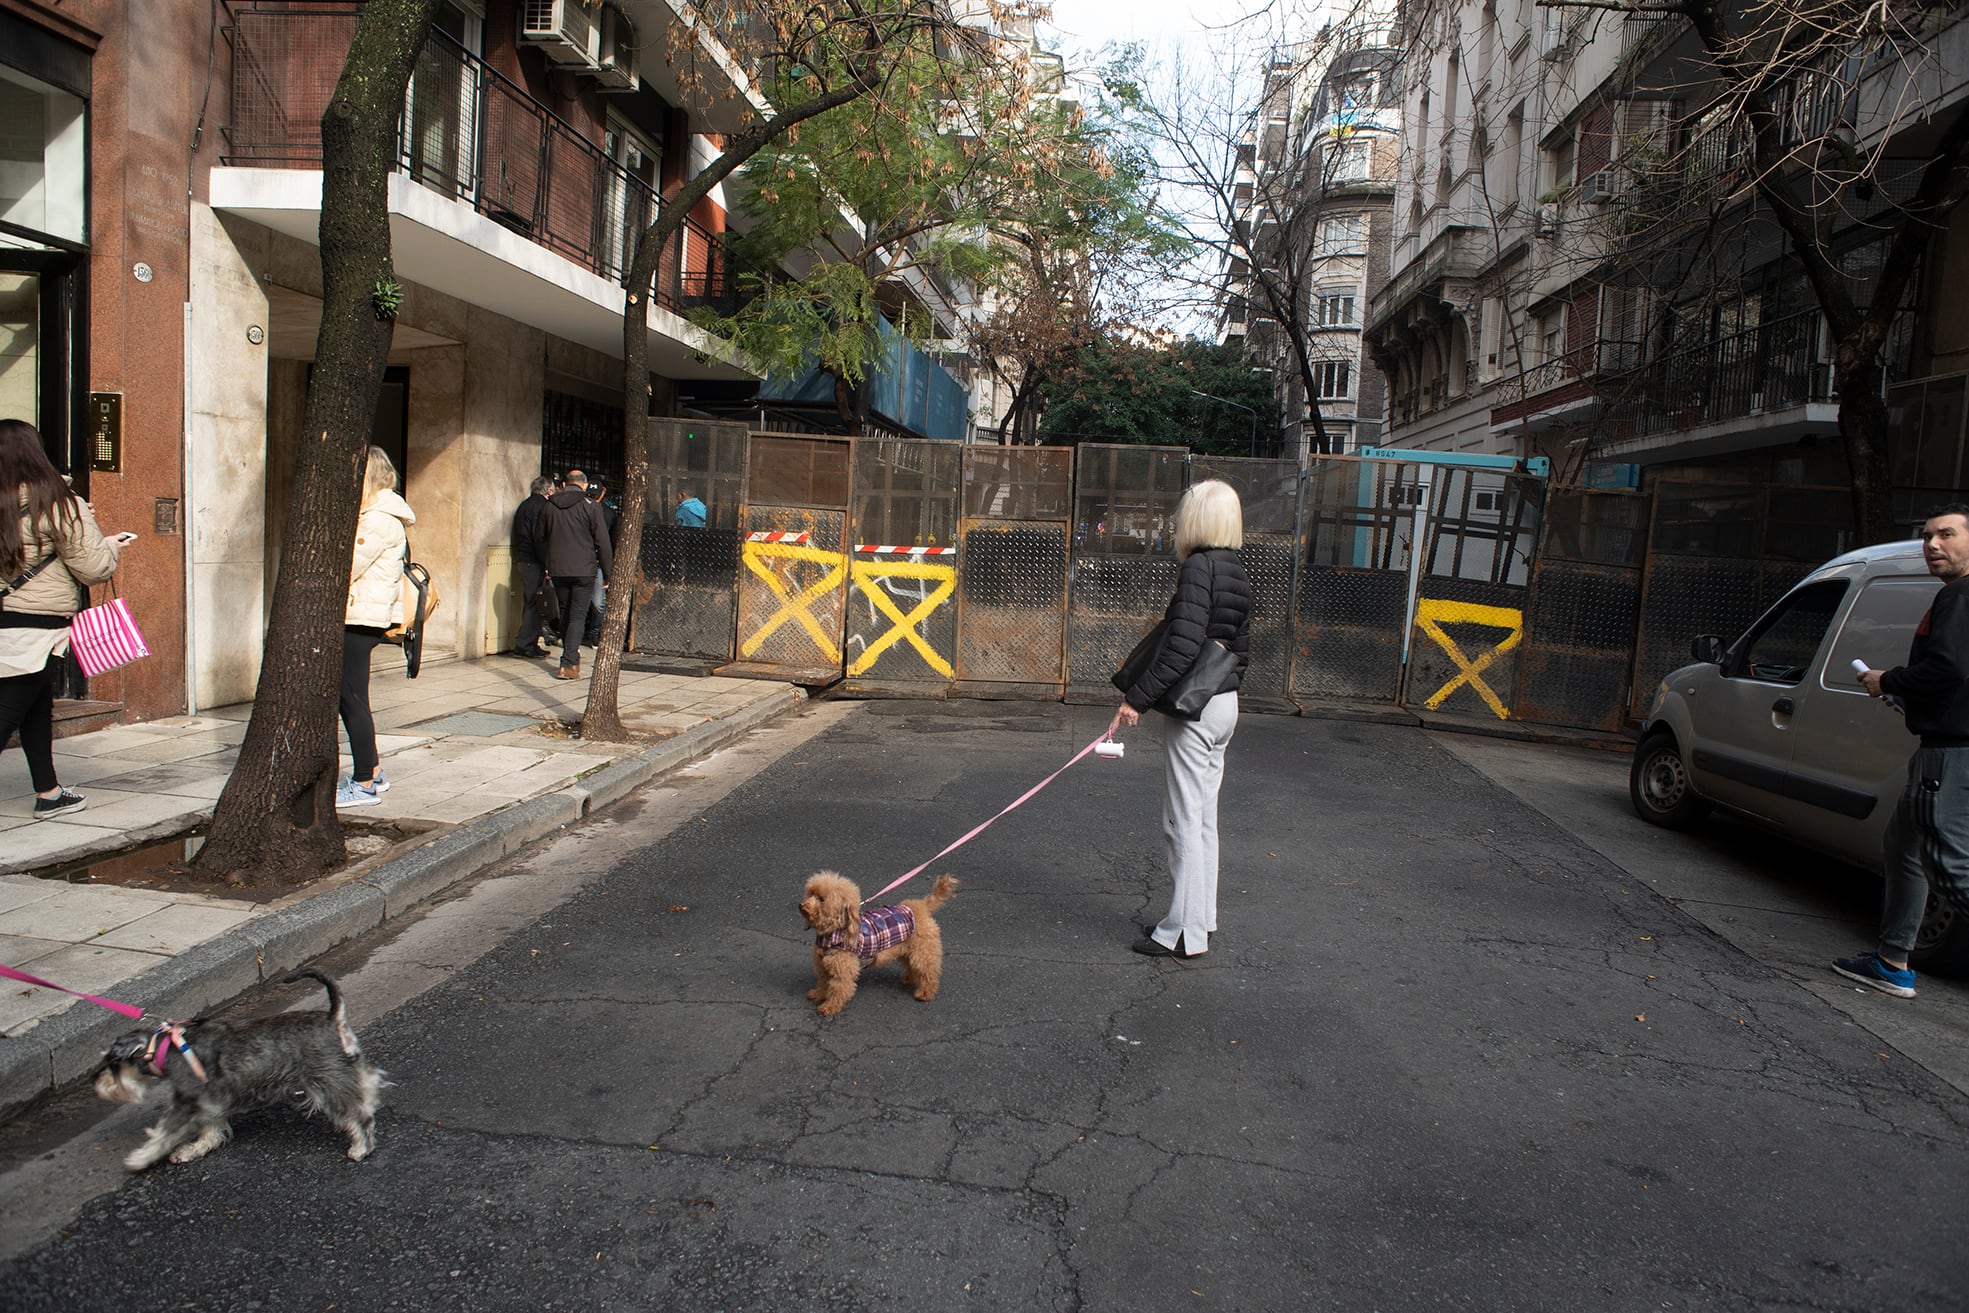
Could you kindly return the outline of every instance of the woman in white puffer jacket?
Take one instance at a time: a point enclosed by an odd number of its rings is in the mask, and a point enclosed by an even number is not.
[[[345,618],[344,647],[339,709],[350,743],[352,774],[337,789],[337,807],[375,805],[389,785],[380,768],[368,692],[371,656],[385,631],[402,620],[401,583],[407,551],[407,527],[415,522],[415,513],[394,490],[397,473],[387,454],[373,445],[368,451],[362,507],[357,525]]]

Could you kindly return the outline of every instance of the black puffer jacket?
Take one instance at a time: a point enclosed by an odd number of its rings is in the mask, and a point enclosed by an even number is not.
[[[1172,600],[1164,613],[1170,629],[1158,660],[1125,695],[1127,702],[1138,710],[1148,710],[1190,669],[1207,638],[1222,641],[1238,659],[1236,673],[1219,693],[1238,689],[1249,658],[1249,625],[1253,601],[1251,585],[1236,551],[1213,548],[1196,551],[1184,560]]]

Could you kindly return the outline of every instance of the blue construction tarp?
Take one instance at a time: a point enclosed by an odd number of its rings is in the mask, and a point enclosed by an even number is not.
[[[866,381],[870,412],[910,433],[928,439],[961,441],[965,437],[968,415],[968,392],[960,381],[886,322],[879,323],[882,350]],[[758,392],[759,400],[831,405],[834,399],[833,379],[810,360],[793,374],[771,374],[761,382]]]

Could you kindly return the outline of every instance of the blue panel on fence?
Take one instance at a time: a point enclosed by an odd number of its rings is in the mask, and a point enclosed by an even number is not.
[[[927,436],[932,439],[961,441],[965,437],[968,414],[968,393],[962,383],[941,366],[931,363],[927,424]]]

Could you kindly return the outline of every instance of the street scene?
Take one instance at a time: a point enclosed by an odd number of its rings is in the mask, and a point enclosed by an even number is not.
[[[814,1014],[808,934],[794,905],[808,873],[836,868],[872,892],[997,812],[1102,734],[1106,707],[816,702],[317,962],[339,978],[366,1054],[389,1073],[373,1156],[352,1164],[332,1127],[282,1107],[238,1119],[233,1142],[197,1163],[122,1171],[148,1117],[74,1092],[6,1128],[3,1296],[8,1308],[784,1308],[1954,1309],[1965,1270],[1948,1209],[1969,1154],[1969,988],[1925,977],[1912,1005],[1850,986],[1824,963],[1868,941],[1878,891],[1871,878],[1723,820],[1683,836],[1642,824],[1627,807],[1624,754],[1357,723],[1247,714],[1239,722],[1223,786],[1221,926],[1201,958],[1155,962],[1127,950],[1167,898],[1160,829],[1161,730],[1124,731],[1122,760],[1086,758],[897,895],[948,869],[964,884],[938,913],[947,955],[942,992],[922,1004],[877,968],[837,1018]],[[244,1012],[322,1005],[307,983],[243,998]]]

